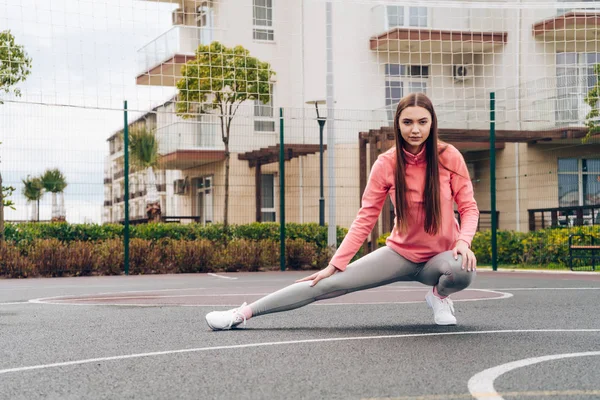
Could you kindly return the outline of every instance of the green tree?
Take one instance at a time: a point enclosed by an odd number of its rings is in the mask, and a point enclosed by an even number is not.
[[[230,135],[231,123],[240,105],[247,100],[257,100],[267,104],[271,98],[271,77],[276,74],[271,69],[270,64],[251,56],[249,51],[241,46],[229,48],[218,42],[214,42],[209,45],[200,45],[196,51],[196,57],[184,65],[181,70],[183,77],[177,82],[178,94],[178,100],[176,106],[177,113],[184,118],[192,118],[204,113],[206,109],[216,111],[220,120],[221,136],[225,149],[225,174],[224,225],[228,226],[229,181],[230,171]]]
[[[158,192],[154,170],[158,165],[158,144],[155,134],[145,128],[136,128],[130,135],[129,147],[133,165],[146,170],[146,194],[145,199],[147,216],[150,222],[159,222],[161,214],[160,199]]]
[[[20,96],[21,92],[18,88],[13,89],[14,85],[25,80],[30,73],[32,60],[27,55],[23,47],[15,43],[15,39],[9,30],[0,31],[0,93],[4,92],[8,94],[12,89],[16,96]],[[2,104],[1,99],[0,104]]]
[[[46,192],[50,192],[52,195],[52,212],[51,217],[52,221],[64,221],[66,218],[64,207],[64,191],[67,186],[66,178],[59,169],[52,169],[50,170],[46,170],[41,179],[42,184]],[[60,206],[57,202],[57,194],[59,194],[61,199]]]
[[[0,208],[4,207],[8,207],[15,210],[14,203],[8,199],[12,194],[15,190],[15,188],[11,186],[2,186],[2,176],[0,172],[0,179],[1,195]],[[3,214],[0,214],[0,226],[4,223]],[[0,227],[0,235],[1,235],[3,231]]]
[[[24,186],[22,192],[26,199],[30,202],[32,207],[31,221],[38,220],[39,222],[39,201],[43,195],[43,185],[41,179],[38,177],[30,177],[29,174],[27,178],[22,180]]]
[[[588,141],[592,136],[598,134],[600,131],[600,111],[599,107],[600,91],[600,64],[594,64],[593,69],[596,79],[596,83],[588,92],[584,100],[591,108],[589,112],[586,116],[586,123],[588,131],[583,141]]]
[[[25,80],[30,73],[31,67],[31,58],[28,57],[22,46],[16,44],[14,37],[9,30],[0,31],[0,94],[3,93],[9,94],[12,89],[17,97],[21,95],[20,89],[13,89],[14,85]],[[16,190],[13,186],[6,187],[1,184],[2,179],[0,174],[0,240],[2,240],[4,232],[4,212],[3,207],[9,207],[14,209],[14,203],[6,198]],[[3,104],[1,97],[0,104]]]

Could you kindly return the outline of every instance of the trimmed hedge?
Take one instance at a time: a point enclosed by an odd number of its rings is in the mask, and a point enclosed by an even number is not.
[[[280,241],[279,223],[254,223],[243,225],[230,225],[225,229],[222,224],[211,224],[204,226],[197,224],[151,223],[130,226],[130,237],[148,240],[170,239],[179,240],[195,240],[204,239],[217,243],[227,242],[236,239]],[[117,224],[106,224],[102,225],[88,224],[70,224],[63,222],[54,223],[29,223],[15,224],[7,223],[5,229],[6,240],[16,243],[31,242],[36,239],[56,239],[62,242],[83,241],[97,241],[122,238],[124,229],[123,225]],[[327,247],[327,226],[322,227],[315,223],[304,224],[292,223],[286,223],[286,239],[301,239],[313,243],[320,249]],[[347,229],[338,227],[336,235],[338,246],[347,233]]]
[[[269,239],[260,240],[234,239],[226,243],[218,244],[205,239],[199,239],[191,241],[170,239],[150,240],[135,238],[130,240],[130,274],[144,274],[252,271],[279,269],[280,245]],[[95,242],[85,241],[62,242],[56,239],[33,239],[29,244],[18,247],[10,242],[0,242],[0,276],[15,278],[46,276],[118,275],[124,272],[124,247],[121,239],[110,239]],[[308,269],[321,269],[327,265],[331,251],[327,249],[319,250],[315,244],[301,239],[286,239],[286,267],[293,270]]]
[[[600,226],[580,226],[580,227],[545,229],[527,233],[512,231],[497,231],[498,265],[528,265],[532,266],[539,265],[553,265],[564,266],[568,265],[568,238],[570,234],[589,234],[600,240]],[[479,264],[491,264],[491,231],[487,230],[476,233],[471,246]],[[380,246],[384,245],[388,234],[378,237],[378,242]]]
[[[279,269],[279,223],[257,223],[229,226],[226,230],[220,223],[204,227],[198,224],[157,224],[132,225],[130,248],[130,274],[215,272],[220,271],[251,271]],[[109,275],[121,274],[124,270],[123,227],[119,225],[72,225],[65,223],[44,224],[30,223],[26,224],[6,224],[6,243],[0,243],[0,276],[11,277],[46,276]],[[527,233],[508,231],[498,231],[498,261],[500,265],[536,265],[566,267],[568,261],[568,235],[581,233],[590,234],[600,239],[600,226],[548,229]],[[288,269],[320,269],[327,265],[334,252],[327,245],[327,228],[314,224],[292,224],[286,224],[286,265]],[[475,235],[472,246],[480,264],[491,264],[491,231],[482,231]],[[337,228],[337,241],[339,246],[346,233],[346,229]],[[380,246],[385,245],[386,234],[377,239]],[[363,256],[361,249],[353,259]]]

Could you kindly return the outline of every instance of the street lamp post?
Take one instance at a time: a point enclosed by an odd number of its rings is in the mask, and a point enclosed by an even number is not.
[[[325,100],[308,101],[307,104],[314,104],[316,110],[318,125],[319,123],[319,134],[320,170],[320,186],[319,209],[319,225],[324,227],[325,221],[325,214],[324,184],[323,167],[323,134],[326,118],[320,116],[318,106],[318,104],[325,104]]]

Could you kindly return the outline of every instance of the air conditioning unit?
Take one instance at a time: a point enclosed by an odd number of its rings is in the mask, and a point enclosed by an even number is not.
[[[174,194],[185,194],[185,183],[184,179],[177,179],[176,181],[175,179],[173,183],[174,187]]]
[[[453,68],[453,76],[455,80],[459,81],[463,81],[472,77],[472,66],[470,65],[454,65]]]
[[[185,16],[184,12],[180,7],[172,12],[172,24],[175,25],[184,25],[185,21]]]

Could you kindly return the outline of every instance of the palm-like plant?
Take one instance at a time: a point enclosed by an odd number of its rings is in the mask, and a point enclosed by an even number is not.
[[[65,177],[59,169],[52,169],[45,171],[41,178],[42,185],[46,191],[52,193],[52,221],[62,220],[66,217],[64,207],[64,189],[66,188],[67,184]],[[61,201],[59,206],[57,203],[57,193],[60,194]]]
[[[138,128],[133,130],[130,139],[129,148],[133,164],[142,169],[146,169],[146,184],[147,192],[145,197],[146,211],[149,221],[158,222],[161,214],[160,199],[158,194],[154,169],[158,164],[158,143],[154,133],[144,128]]]
[[[32,204],[32,208],[31,221],[39,220],[38,210],[39,202],[43,194],[43,185],[41,179],[37,177],[32,178],[32,177],[28,175],[27,178],[22,180],[24,186],[22,192],[28,201]]]

